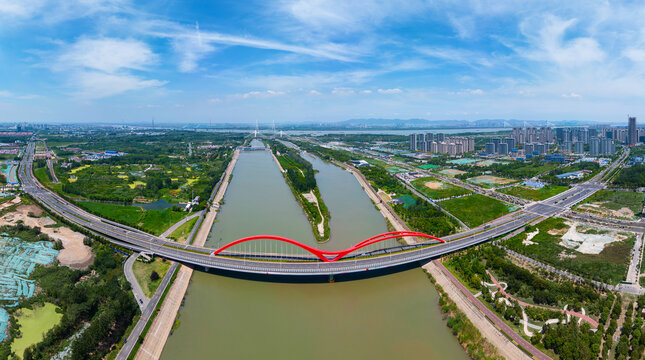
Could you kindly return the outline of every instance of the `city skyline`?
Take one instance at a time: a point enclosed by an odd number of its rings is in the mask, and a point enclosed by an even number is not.
[[[588,120],[607,123],[622,122],[625,114],[641,115],[645,58],[645,36],[639,20],[645,12],[645,5],[624,3],[571,3],[555,6],[551,2],[522,4],[476,1],[461,3],[413,1],[402,6],[389,2],[331,3],[319,1],[289,1],[267,4],[198,4],[185,2],[160,5],[108,0],[93,2],[67,2],[63,5],[48,1],[0,2],[0,37],[5,45],[0,53],[0,105],[5,121],[48,122],[101,122],[130,123],[146,121],[154,116],[159,123],[174,121],[182,123],[261,122],[332,122],[355,118],[423,118],[431,120],[464,119]]]

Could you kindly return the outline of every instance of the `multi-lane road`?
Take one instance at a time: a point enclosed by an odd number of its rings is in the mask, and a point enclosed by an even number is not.
[[[115,244],[137,251],[151,253],[186,264],[230,271],[259,274],[313,276],[363,272],[425,261],[481,243],[510,232],[539,219],[557,215],[566,211],[573,205],[583,200],[605,186],[599,181],[606,172],[611,171],[625,158],[625,154],[590,181],[578,185],[545,201],[529,204],[523,209],[488,223],[486,229],[479,227],[446,237],[447,243],[366,258],[357,258],[335,262],[309,261],[304,262],[268,261],[260,261],[212,255],[213,249],[189,245],[181,245],[99,217],[83,210],[46,188],[35,179],[32,170],[34,143],[29,143],[20,165],[19,174],[23,190],[51,211],[72,223],[104,237]]]

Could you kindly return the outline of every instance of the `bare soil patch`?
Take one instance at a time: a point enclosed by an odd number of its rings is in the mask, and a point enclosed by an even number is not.
[[[92,263],[93,255],[91,248],[83,244],[85,235],[74,231],[67,227],[48,227],[56,224],[55,220],[45,217],[33,217],[28,215],[31,213],[35,216],[43,215],[42,209],[35,205],[19,205],[15,212],[11,212],[6,214],[0,218],[0,226],[8,225],[13,227],[18,221],[22,221],[24,225],[31,227],[39,227],[42,233],[47,234],[50,238],[61,241],[63,248],[59,253],[57,258],[62,265],[78,269],[85,269]]]

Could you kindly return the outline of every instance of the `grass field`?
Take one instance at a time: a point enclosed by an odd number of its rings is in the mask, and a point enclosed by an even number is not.
[[[432,177],[425,177],[413,181],[412,184],[416,189],[425,195],[429,198],[434,199],[441,199],[450,197],[463,195],[472,193],[472,191],[447,183],[441,181]],[[430,187],[425,184],[429,183]]]
[[[26,348],[41,341],[44,334],[60,322],[62,314],[56,312],[56,305],[49,303],[45,303],[44,306],[34,307],[34,311],[26,308],[21,310],[22,314],[16,318],[19,325],[22,336],[14,340],[11,346],[12,351],[21,358]]]
[[[478,194],[474,194],[466,197],[452,199],[440,202],[440,206],[451,213],[465,223],[468,227],[475,227],[509,213],[509,206],[503,202]]]
[[[526,232],[517,235],[504,243],[508,248],[538,260],[570,271],[579,275],[609,283],[616,284],[624,279],[627,269],[630,255],[634,242],[633,234],[626,240],[613,242],[605,246],[599,254],[585,254],[558,244],[562,241],[562,235],[548,234],[549,230],[559,230],[564,231],[569,228],[564,219],[556,218],[549,218],[540,223],[536,227],[540,232],[531,239],[534,245],[525,245],[521,242],[526,239]]]
[[[499,192],[527,199],[537,201],[541,201],[556,195],[568,189],[569,188],[565,186],[553,185],[548,185],[540,189],[530,187],[521,185],[505,188],[497,190]]]
[[[200,217],[196,217],[188,221],[175,230],[172,234],[169,235],[169,238],[179,242],[185,242],[193,227],[199,218]]]
[[[62,184],[56,184],[52,182],[49,176],[49,170],[45,167],[41,167],[43,168],[34,169],[34,174],[37,179],[45,186],[50,188],[56,191],[61,191],[62,187]]]
[[[144,231],[148,232],[155,235],[159,235],[171,226],[185,217],[188,213],[181,211],[174,211],[170,208],[162,210],[149,210],[145,211],[140,207],[106,204],[86,201],[78,203],[84,208],[98,215],[123,224],[139,228]]]
[[[137,260],[133,265],[133,271],[135,276],[143,291],[147,297],[152,297],[164,277],[170,266],[170,262],[157,257],[150,263],[145,263]],[[159,274],[159,280],[152,281],[149,277],[154,270]]]
[[[576,207],[576,211],[582,211],[592,213],[598,215],[616,218],[633,220],[639,217],[642,210],[643,200],[643,193],[624,191],[600,190],[588,198]],[[627,207],[630,211],[622,212],[615,212]]]

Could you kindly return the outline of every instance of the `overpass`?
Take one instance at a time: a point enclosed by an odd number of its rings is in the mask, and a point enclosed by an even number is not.
[[[324,276],[354,273],[360,273],[423,262],[482,243],[515,230],[540,219],[558,215],[566,211],[573,205],[583,200],[605,186],[599,181],[605,173],[612,170],[626,158],[626,153],[592,179],[544,201],[527,205],[524,209],[492,221],[485,226],[472,229],[445,237],[445,244],[436,239],[413,245],[397,246],[366,252],[358,252],[368,239],[357,244],[335,261],[327,261],[315,254],[289,258],[267,254],[246,254],[184,244],[179,244],[109,220],[101,218],[82,209],[40,184],[33,174],[32,168],[35,145],[31,141],[27,147],[19,167],[19,175],[24,191],[50,211],[69,222],[102,237],[115,244],[136,251],[150,253],[189,265],[240,273],[289,276]],[[419,233],[411,232],[402,236],[422,237]],[[325,259],[330,260],[330,254],[322,254]],[[258,238],[270,238],[265,235]],[[380,239],[382,235],[374,237]],[[333,260],[335,255],[331,254]]]

